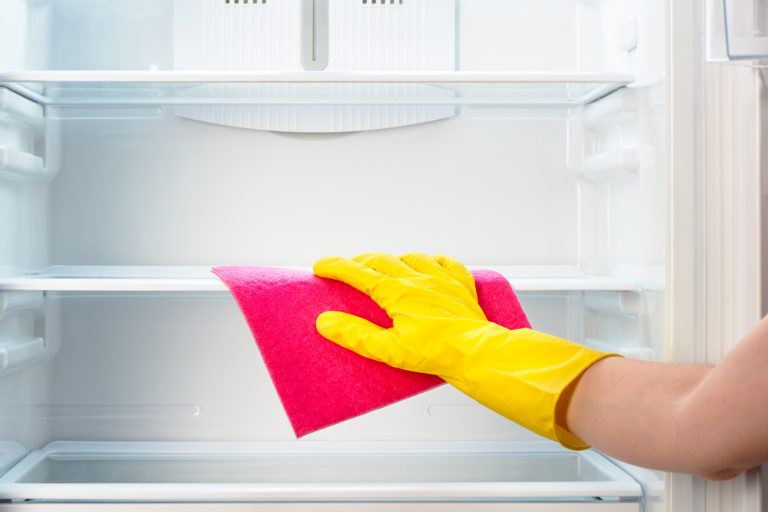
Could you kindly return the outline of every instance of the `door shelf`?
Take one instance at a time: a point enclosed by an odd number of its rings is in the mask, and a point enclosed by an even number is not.
[[[768,63],[768,4],[767,0],[707,0],[707,60],[714,62],[727,62],[742,63],[758,67],[766,67]]]
[[[31,453],[0,479],[0,499],[80,500],[269,501],[307,502],[353,500],[380,501],[544,501],[553,499],[581,501],[638,500],[642,493],[639,484],[623,471],[595,452],[570,452],[550,443],[461,443],[397,442],[373,443],[299,442],[261,443],[146,443],[56,442]]]
[[[211,267],[195,266],[174,267],[166,266],[145,267],[129,266],[52,266],[39,273],[20,276],[0,278],[0,291],[102,292],[217,292],[228,293],[227,287],[211,271]],[[650,284],[636,278],[592,275],[585,274],[574,267],[566,266],[488,266],[482,267],[499,272],[506,277],[517,291],[640,291],[650,288]],[[308,267],[293,267],[301,270],[310,271]]]
[[[618,73],[482,72],[459,71],[449,72],[195,72],[161,71],[0,71],[0,84],[38,103],[54,106],[249,105],[414,105],[562,106],[566,107],[588,104],[632,83],[635,79],[631,74]]]

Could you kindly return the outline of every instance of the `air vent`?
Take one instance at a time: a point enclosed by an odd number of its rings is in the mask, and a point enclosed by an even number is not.
[[[419,72],[447,72],[455,69],[456,19],[457,0],[340,0],[271,0],[265,5],[252,6],[263,0],[228,0],[166,0],[174,2],[174,67],[188,71],[215,72],[325,72],[396,73]],[[227,99],[219,105],[179,105],[173,109],[177,116],[227,126],[261,130],[308,133],[335,133],[372,130],[419,124],[455,116],[459,111],[453,106],[455,91],[435,85],[404,83],[333,83],[308,81],[300,83],[239,83],[202,85],[184,90],[191,98],[205,96]]]
[[[224,0],[225,5],[226,4],[246,4],[255,5],[260,3],[262,4],[266,4],[268,0]]]

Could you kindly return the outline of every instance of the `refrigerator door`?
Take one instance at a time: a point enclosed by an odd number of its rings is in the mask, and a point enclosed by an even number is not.
[[[708,60],[717,62],[730,61],[762,65],[762,61],[768,57],[768,3],[763,0],[708,0],[707,21],[707,54]]]
[[[768,55],[768,1],[715,0],[707,2],[706,59],[691,36],[699,32],[700,13],[694,2],[675,2],[673,8],[673,70],[671,104],[678,127],[670,130],[670,136],[675,143],[672,153],[673,191],[669,283],[672,299],[669,304],[671,319],[667,335],[670,356],[675,362],[717,364],[725,355],[765,314],[765,278],[766,166],[764,140],[766,121],[766,92],[764,76],[760,68]],[[729,510],[757,512],[764,509],[760,470],[752,470],[728,482],[712,482],[681,475],[669,475],[668,480],[668,502],[672,510]],[[743,63],[750,66],[722,66],[713,62]]]
[[[762,221],[765,156],[764,136],[761,126],[765,108],[765,85],[759,69],[708,64],[705,68],[705,193],[706,211],[703,219],[705,227],[702,248],[705,259],[701,269],[707,286],[701,306],[703,317],[703,363],[716,364],[761,320],[763,313],[762,295],[764,255],[761,249],[761,240],[765,235]],[[706,492],[707,510],[720,510],[761,511],[762,501],[759,470],[752,470],[728,482],[701,482],[697,485]]]
[[[698,1],[671,1],[670,68],[670,146],[670,234],[668,264],[667,358],[678,363],[718,363],[729,349],[765,315],[765,273],[766,165],[764,144],[766,97],[765,82],[759,69],[768,53],[767,23],[768,3],[761,0],[714,0],[706,2],[706,20]],[[710,482],[681,474],[670,474],[667,478],[667,511],[712,511],[727,510],[756,512],[765,509],[760,473],[756,469],[727,482]],[[713,62],[741,63],[747,66],[721,66]]]

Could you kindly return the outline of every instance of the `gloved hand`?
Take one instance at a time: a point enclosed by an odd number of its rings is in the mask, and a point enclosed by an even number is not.
[[[583,449],[589,446],[563,427],[570,387],[592,364],[612,354],[598,352],[573,342],[528,329],[510,330],[488,321],[479,305],[472,275],[461,263],[446,256],[431,257],[424,254],[407,254],[399,258],[391,255],[374,253],[351,258],[332,257],[319,260],[313,268],[316,275],[341,281],[367,294],[383,308],[393,320],[393,328],[384,329],[364,319],[341,312],[325,312],[318,316],[316,324],[319,333],[328,339],[361,355],[403,369],[436,375],[491,409],[541,435],[559,442],[570,449]]]

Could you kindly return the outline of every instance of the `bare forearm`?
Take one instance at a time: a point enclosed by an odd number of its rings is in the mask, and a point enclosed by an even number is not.
[[[690,469],[684,466],[685,454],[680,453],[679,406],[712,369],[708,366],[693,366],[671,365],[616,358],[609,358],[598,363],[585,373],[575,388],[567,413],[567,423],[570,430],[590,444],[609,454],[627,462],[643,466],[669,470],[685,471]]]
[[[710,472],[747,469],[768,461],[768,370],[768,316],[732,350],[707,376],[692,392],[680,406],[680,427],[683,432],[694,432],[696,436],[690,436],[686,439],[690,450],[694,452],[706,471]]]
[[[666,470],[688,472],[714,478],[727,478],[768,459],[768,373],[764,369],[768,362],[768,322],[765,320],[732,351],[719,366],[674,365],[609,358],[598,363],[585,373],[574,388],[566,418],[569,429],[587,442],[613,456],[631,463]]]

